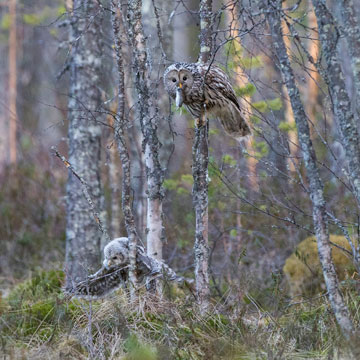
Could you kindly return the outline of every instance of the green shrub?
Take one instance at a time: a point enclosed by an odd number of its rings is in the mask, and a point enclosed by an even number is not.
[[[308,295],[312,295],[326,288],[325,287],[322,271],[319,259],[316,239],[315,236],[307,238],[298,245],[294,253],[287,259],[283,268],[283,271],[289,286],[289,292],[292,297],[298,294]],[[332,255],[337,274],[340,280],[343,280],[352,275],[355,270],[350,256],[340,249],[332,245]],[[344,236],[331,235],[330,240],[331,242],[340,246],[350,251],[350,245]]]
[[[20,338],[32,337],[36,335],[43,341],[51,337],[56,329],[56,325],[59,319],[64,312],[61,309],[63,296],[61,290],[61,286],[64,279],[64,272],[56,270],[44,271],[37,273],[34,277],[19,284],[11,291],[6,299],[4,299],[4,303],[6,302],[7,309],[3,319],[7,326],[4,330],[9,332]]]

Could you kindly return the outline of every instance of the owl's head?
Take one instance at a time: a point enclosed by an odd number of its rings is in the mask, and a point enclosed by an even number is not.
[[[169,94],[176,102],[177,107],[181,107],[186,97],[190,92],[194,82],[194,77],[190,67],[184,63],[175,63],[170,66],[165,70],[164,77],[164,82],[165,88]]]
[[[127,265],[129,262],[129,240],[125,237],[120,237],[122,238],[117,238],[113,240],[105,246],[104,251],[104,259],[103,263],[104,267],[108,269],[112,266],[117,265]]]

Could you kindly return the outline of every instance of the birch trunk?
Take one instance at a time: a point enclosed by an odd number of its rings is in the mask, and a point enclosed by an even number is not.
[[[9,52],[8,57],[9,65],[9,159],[11,164],[15,164],[17,159],[17,109],[16,105],[17,93],[17,39],[16,32],[17,34],[16,17],[16,0],[9,0],[9,15],[10,19],[9,40]]]
[[[290,63],[283,38],[281,23],[281,0],[268,0],[266,3],[267,7],[266,14],[267,20],[270,26],[276,56],[279,62],[283,80],[287,88],[298,130],[298,136],[304,159],[309,185],[309,190],[313,208],[313,220],[317,241],[319,256],[331,305],[339,325],[346,336],[349,337],[353,334],[354,329],[349,312],[344,302],[331,256],[331,248],[329,240],[328,225],[328,221],[326,211],[326,206],[323,194],[323,188],[316,162],[317,160],[310,136],[310,132],[305,111],[301,100],[300,95]]]
[[[115,138],[122,166],[122,207],[125,224],[129,240],[129,279],[131,284],[130,293],[133,300],[136,295],[136,291],[138,287],[138,280],[136,272],[137,267],[136,263],[138,236],[136,229],[135,220],[132,208],[131,185],[131,166],[129,152],[126,142],[126,138],[125,131],[128,125],[128,121],[125,116],[125,81],[123,55],[123,49],[125,42],[123,38],[125,31],[124,25],[122,21],[121,2],[116,0],[112,0],[112,25],[113,29],[116,54],[116,61],[118,76],[118,106],[117,115],[115,118]]]
[[[360,156],[359,137],[357,123],[351,108],[351,101],[346,90],[344,75],[337,57],[337,45],[339,38],[338,32],[331,14],[327,8],[326,3],[322,0],[313,0],[314,7],[318,25],[320,40],[327,68],[326,75],[326,79],[332,103],[333,112],[342,137],[342,144],[345,150],[345,154],[349,169],[348,176],[353,188],[354,194],[360,208]]]
[[[95,112],[101,104],[101,95],[98,86],[100,82],[102,49],[100,41],[101,21],[102,16],[98,5],[91,1],[75,0],[73,6],[78,10],[71,13],[71,36],[70,85],[68,109],[69,160],[73,167],[85,180],[91,193],[93,201],[98,210],[101,206],[100,153],[101,147],[101,128],[97,120],[98,116]],[[101,235],[89,209],[88,204],[82,193],[81,185],[70,171],[67,186],[66,260],[67,283],[81,281],[100,264],[101,253],[100,249]]]
[[[193,161],[192,172],[194,180],[193,191],[193,203],[195,210],[196,225],[194,250],[195,256],[195,275],[197,296],[202,314],[208,310],[210,293],[209,286],[209,257],[208,234],[208,122],[206,118],[206,109],[204,109],[199,122],[203,126],[196,127],[193,148]],[[210,60],[212,43],[211,30],[212,32],[212,0],[201,0],[200,5],[200,51],[199,62],[205,63]]]
[[[128,25],[130,41],[132,46],[133,54],[133,67],[135,75],[135,85],[139,99],[138,106],[140,120],[143,137],[143,145],[145,160],[147,184],[147,197],[148,201],[147,210],[147,255],[153,257],[158,260],[162,260],[163,233],[164,233],[162,218],[162,202],[164,194],[162,185],[164,176],[164,172],[160,165],[159,156],[160,143],[157,136],[157,130],[159,118],[158,114],[158,110],[153,102],[152,96],[152,90],[149,84],[150,76],[148,69],[146,42],[143,28],[141,11],[142,5],[142,0],[128,1]]]

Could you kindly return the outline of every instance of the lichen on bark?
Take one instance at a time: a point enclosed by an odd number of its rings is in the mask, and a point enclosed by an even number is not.
[[[197,297],[200,306],[200,310],[204,313],[208,310],[210,293],[209,286],[209,258],[208,235],[208,163],[209,159],[208,148],[208,121],[206,115],[206,109],[205,106],[198,122],[200,126],[196,127],[192,153],[193,159],[192,172],[194,180],[193,189],[193,204],[195,211],[195,222],[196,222],[194,250],[195,256],[195,273]],[[200,47],[199,62],[205,63],[209,62],[211,54],[212,38],[212,0],[201,0],[200,5]]]

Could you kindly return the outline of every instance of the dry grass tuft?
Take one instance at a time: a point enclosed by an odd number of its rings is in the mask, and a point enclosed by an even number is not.
[[[213,359],[351,359],[346,344],[340,334],[326,298],[322,296],[290,304],[288,300],[279,293],[274,294],[274,302],[278,306],[265,308],[247,292],[237,303],[232,302],[231,307],[226,304],[227,299],[234,299],[237,292],[228,289],[227,296],[220,301],[213,303],[212,308],[206,315],[200,316],[196,303],[191,294],[182,293],[178,296],[159,296],[142,292],[135,301],[131,302],[126,292],[120,289],[104,300],[89,301],[73,299],[65,300],[58,287],[44,288],[41,279],[53,278],[42,274],[36,281],[30,281],[20,287],[27,297],[13,299],[15,294],[19,294],[19,286],[11,292],[8,297],[2,299],[1,325],[0,350],[10,359],[120,359],[124,360]],[[356,324],[360,324],[360,296],[348,285],[344,288],[346,300],[352,312]],[[43,318],[33,319],[36,309]],[[35,299],[30,297],[33,290],[40,296]],[[47,315],[45,310],[50,311],[51,318]],[[31,290],[30,286],[37,286]]]

